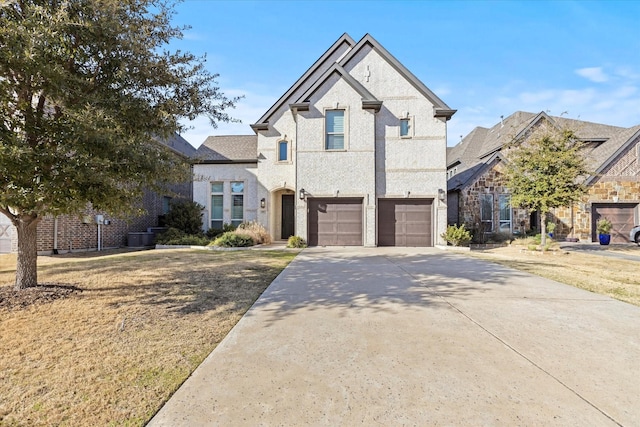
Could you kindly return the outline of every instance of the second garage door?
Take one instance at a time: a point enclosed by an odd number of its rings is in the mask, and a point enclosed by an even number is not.
[[[433,246],[431,233],[432,223],[432,199],[379,199],[378,204],[378,246],[397,246],[416,247]]]
[[[634,217],[634,213],[638,204],[592,204],[592,241],[598,241],[598,237],[596,233],[596,225],[598,220],[602,218],[606,218],[612,222],[611,239],[611,243],[629,243],[629,231],[635,226]]]
[[[363,232],[362,221],[363,217],[362,204],[362,199],[333,198],[323,199],[319,198],[315,199],[308,199],[309,209],[308,217],[309,229],[308,241],[310,246],[361,246],[363,243]]]

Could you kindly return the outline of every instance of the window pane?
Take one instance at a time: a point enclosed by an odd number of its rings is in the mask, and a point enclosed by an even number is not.
[[[231,219],[234,220],[238,220],[242,221],[243,219],[243,195],[233,195],[232,198],[232,206]]]
[[[221,195],[212,195],[211,208],[211,219],[222,220],[223,216],[223,196]]]
[[[344,110],[330,110],[326,112],[326,129],[328,133],[344,133]]]
[[[218,230],[222,230],[223,228],[223,221],[221,220],[212,220],[211,223],[211,228]]]
[[[214,193],[222,193],[223,191],[223,182],[214,182],[212,183],[211,184],[211,192]]]
[[[492,213],[493,207],[493,195],[483,195],[481,201],[481,221],[492,221],[493,211]]]
[[[344,135],[327,135],[326,148],[326,149],[330,150],[335,149],[344,149]]]
[[[288,143],[285,141],[280,141],[279,144],[279,153],[278,160],[281,161],[286,161],[288,156]]]
[[[240,182],[231,182],[231,192],[234,193],[243,193],[244,189],[244,182]]]
[[[162,212],[163,214],[167,214],[169,212],[170,208],[170,198],[166,197],[164,197],[163,200],[162,208]]]
[[[408,136],[409,134],[410,124],[409,119],[401,119],[400,126],[400,135],[403,136]]]
[[[500,220],[503,221],[510,221],[511,219],[511,209],[509,203],[509,196],[504,195],[500,195],[499,198]]]

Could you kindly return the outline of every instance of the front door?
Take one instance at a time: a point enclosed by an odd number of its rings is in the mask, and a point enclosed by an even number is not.
[[[281,238],[286,240],[287,239],[295,234],[294,227],[295,218],[294,215],[294,194],[282,194],[281,225]]]

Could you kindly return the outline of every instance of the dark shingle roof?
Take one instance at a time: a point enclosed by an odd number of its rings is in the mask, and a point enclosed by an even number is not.
[[[213,162],[224,163],[238,163],[257,162],[257,135],[224,135],[222,136],[209,136],[198,149],[195,156],[196,160],[203,163]]]
[[[456,190],[462,188],[483,168],[493,161],[495,153],[499,152],[508,144],[520,136],[531,126],[540,120],[545,119],[563,129],[572,129],[578,137],[587,143],[592,142],[594,146],[586,153],[587,167],[591,170],[596,170],[602,167],[629,139],[640,127],[626,128],[554,116],[550,116],[543,112],[537,114],[533,113],[518,111],[498,123],[489,129],[478,127],[468,134],[462,141],[447,152],[447,164],[452,165],[457,162],[457,173],[448,180],[448,190]]]
[[[165,139],[161,140],[161,143],[175,151],[189,158],[195,155],[197,150],[187,141],[181,136],[175,133],[173,136],[165,140]]]

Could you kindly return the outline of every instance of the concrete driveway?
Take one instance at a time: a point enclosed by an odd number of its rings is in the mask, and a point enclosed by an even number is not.
[[[640,308],[483,261],[435,249],[364,248],[314,248],[305,250],[287,267],[218,347],[209,356],[148,425],[153,426],[187,426],[210,425],[236,426],[361,425],[407,426],[462,425],[560,425],[565,426],[640,425]]]

